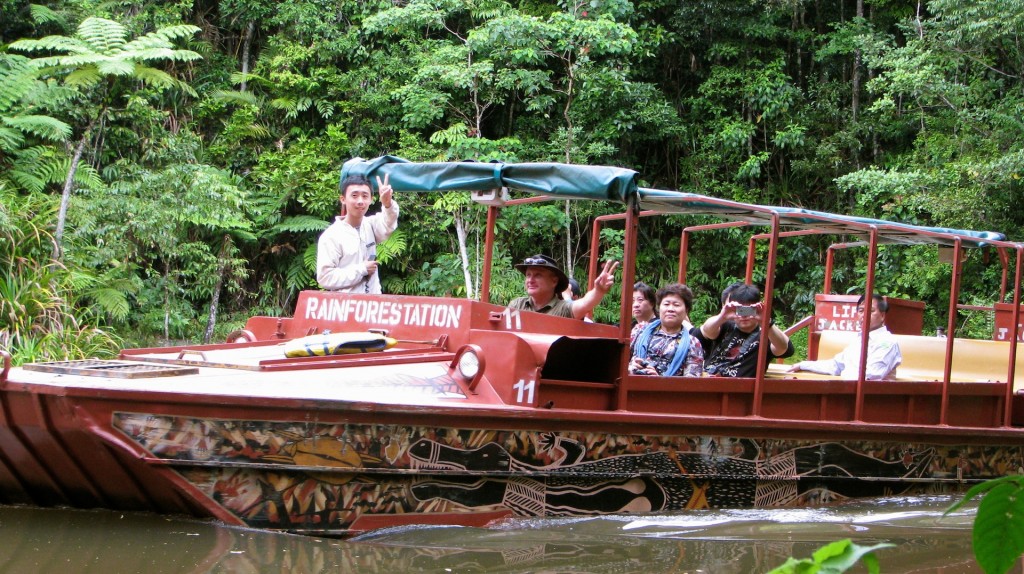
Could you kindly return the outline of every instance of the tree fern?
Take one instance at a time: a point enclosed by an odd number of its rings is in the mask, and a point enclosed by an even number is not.
[[[185,82],[180,81],[164,71],[136,64],[133,67],[134,72],[133,76],[142,81],[147,85],[163,89],[166,88],[176,88],[194,97],[197,95],[194,89]]]
[[[296,291],[304,289],[308,289],[316,286],[315,274],[307,268],[301,265],[297,264],[297,260],[293,260],[286,270],[285,275],[286,281],[286,285],[289,290]]]
[[[0,114],[8,112],[16,103],[20,102],[31,89],[38,77],[38,69],[29,59],[22,56],[0,53]]]
[[[37,39],[20,39],[7,46],[11,49],[30,52],[62,52],[70,54],[86,54],[94,52],[77,39],[72,37],[55,35]],[[58,57],[39,58],[34,61],[44,66],[58,65]]]
[[[137,286],[130,278],[118,277],[121,271],[117,269],[110,269],[102,275],[98,276],[80,270],[72,273],[70,280],[79,301],[94,304],[97,309],[97,315],[106,316],[115,321],[123,321],[128,318],[130,309],[129,296],[139,290]]]
[[[329,223],[320,218],[303,214],[287,217],[279,223],[271,228],[269,234],[274,235],[287,232],[304,234],[309,233],[319,233],[323,231],[328,227]]]
[[[4,151],[10,153],[19,147],[24,144],[24,135],[19,131],[1,124],[0,125],[0,151]]]
[[[177,50],[170,47],[153,47],[134,52],[126,52],[126,54],[132,54],[132,60],[138,61],[159,60],[166,60],[174,62],[185,62],[194,61],[201,58],[200,54],[186,50]]]
[[[52,110],[65,110],[74,105],[76,100],[80,98],[81,94],[78,90],[52,82],[36,81],[24,99],[29,105],[25,109],[30,112],[35,113]]]
[[[280,110],[285,112],[287,118],[294,118],[298,108],[296,101],[288,97],[279,97],[269,101],[269,106],[274,109]]]
[[[94,65],[82,63],[79,68],[72,71],[65,76],[65,83],[70,86],[77,87],[88,87],[100,82],[103,77],[98,68]]]
[[[197,26],[180,24],[176,25],[166,26],[142,36],[136,38],[123,45],[122,50],[128,52],[145,52],[146,50],[161,49],[168,49],[173,47],[173,42],[177,40],[190,38],[201,30]],[[160,56],[157,58],[162,59],[167,56]],[[179,57],[184,54],[180,54],[172,57]]]
[[[23,132],[32,134],[40,138],[51,141],[62,141],[70,137],[72,131],[70,126],[66,123],[50,116],[36,115],[22,115],[24,116],[2,118],[4,125],[19,130]]]
[[[31,60],[17,55],[0,54],[0,152],[14,157],[26,143],[26,134],[48,141],[63,141],[71,135],[71,128],[68,124],[50,116],[35,113],[36,104],[35,100],[40,99],[41,88],[45,88],[46,84],[38,79],[38,69]]]
[[[0,182],[6,178],[20,189],[32,192],[43,192],[48,185],[59,185],[65,177],[71,161],[62,150],[51,146],[35,146],[28,148],[23,148],[12,153],[10,162],[6,171],[0,173]],[[102,180],[96,170],[91,166],[87,165],[77,171],[75,177],[76,184],[83,188],[96,190],[105,188]]]
[[[133,75],[136,71],[136,63],[131,59],[126,59],[117,58],[102,60],[95,62],[96,70],[100,76],[126,76]],[[150,81],[149,83],[157,84],[157,82]]]
[[[62,182],[69,168],[71,160],[63,151],[51,146],[36,146],[18,151],[12,164],[12,177],[17,178],[23,176],[29,177],[38,182],[39,187],[24,187],[33,191],[43,191],[46,184],[58,184]],[[99,173],[91,166],[86,165],[76,171],[75,183],[82,188],[95,190],[104,189],[104,185]]]
[[[7,178],[15,187],[32,192],[42,192],[45,188],[46,182],[35,173],[33,171],[18,169],[17,165],[13,165],[0,179]]]
[[[232,90],[216,90],[210,93],[210,97],[215,100],[222,101],[244,105],[250,105],[257,106],[261,105],[260,99],[250,91],[243,92]]]
[[[252,123],[238,130],[238,135],[255,139],[262,139],[270,137],[272,131],[267,127],[257,123]]]
[[[317,242],[311,242],[303,252],[301,258],[292,258],[285,274],[287,287],[291,290],[296,291],[316,286],[315,268],[316,264],[317,246]]]
[[[395,257],[403,253],[407,247],[407,235],[405,231],[399,228],[385,241],[377,245],[377,250],[376,254],[377,260],[385,265]]]
[[[63,14],[46,6],[37,4],[30,4],[29,7],[32,18],[37,24],[50,24],[55,25],[62,29],[66,29],[68,25],[67,21]]]
[[[78,35],[96,51],[102,54],[112,54],[123,51],[128,33],[127,28],[118,22],[98,17],[90,17],[82,21],[78,28]]]
[[[160,88],[176,86],[194,95],[190,87],[166,73],[143,64],[144,60],[156,59],[156,53],[149,51],[126,50],[128,29],[116,22],[100,18],[88,18],[79,25],[76,37],[50,36],[41,40],[20,40],[10,45],[11,49],[30,51],[46,50],[65,53],[57,56],[38,58],[35,63],[42,66],[51,66],[67,73],[65,84],[98,87],[89,94],[98,105],[90,116],[75,149],[64,183],[56,225],[54,259],[61,259],[64,230],[70,198],[81,158],[95,126],[102,126],[111,106],[123,94],[114,92],[118,82],[101,83],[105,78],[123,75],[137,78],[150,85]],[[202,59],[200,55],[189,50],[173,49],[170,39],[199,32],[198,27],[172,26],[163,28],[146,36],[166,40],[167,52],[161,53],[162,60],[187,61]],[[158,45],[158,41],[148,38],[141,41],[145,45]]]
[[[265,86],[270,86],[272,82],[270,82],[262,76],[251,72],[247,72],[245,73],[236,71],[230,74],[230,81],[232,84],[241,85],[242,83],[251,84],[259,84]]]
[[[84,20],[79,26],[75,37],[59,36],[48,36],[41,39],[22,39],[11,44],[10,49],[31,52],[56,52],[64,54],[38,58],[34,61],[39,66],[58,69],[71,69],[65,80],[70,85],[90,86],[99,83],[105,76],[132,76],[158,87],[180,87],[185,86],[165,72],[147,66],[142,63],[154,60],[184,62],[199,60],[202,56],[192,50],[175,49],[172,40],[188,37],[200,31],[198,27],[187,25],[168,26],[128,42],[128,29],[120,23],[102,18],[91,17]]]
[[[0,53],[0,116],[18,113],[29,114],[38,114],[39,110],[63,107],[74,99],[78,94],[75,90],[64,88],[40,79],[41,67],[38,60],[32,60],[20,55]]]

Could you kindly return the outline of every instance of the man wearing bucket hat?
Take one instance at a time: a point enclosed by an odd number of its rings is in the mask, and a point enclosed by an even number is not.
[[[522,263],[516,264],[515,268],[525,275],[524,285],[527,295],[515,299],[507,306],[512,309],[527,310],[556,316],[583,319],[599,304],[614,282],[614,273],[619,263],[615,261],[606,262],[602,271],[595,280],[594,287],[578,300],[570,301],[563,299],[561,295],[569,285],[569,279],[551,257],[538,254],[526,258]]]

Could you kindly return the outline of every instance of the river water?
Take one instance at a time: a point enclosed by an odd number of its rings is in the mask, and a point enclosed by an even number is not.
[[[579,572],[604,573],[764,573],[792,556],[803,558],[828,542],[848,538],[865,546],[887,541],[897,546],[877,552],[883,573],[982,573],[971,551],[971,528],[977,505],[970,505],[946,517],[942,513],[955,499],[948,497],[885,498],[820,509],[730,510],[694,511],[648,516],[624,516],[578,519],[536,519],[507,521],[487,528],[430,527],[381,530],[348,540],[305,537],[236,528],[213,523],[145,514],[0,506],[0,572],[61,574],[180,573],[305,573],[328,572],[376,573]],[[1019,564],[1013,572],[1024,572]]]

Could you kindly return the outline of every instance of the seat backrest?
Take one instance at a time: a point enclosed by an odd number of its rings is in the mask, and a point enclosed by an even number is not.
[[[967,376],[974,380],[999,381],[1005,381],[1007,376],[1010,346],[1009,341],[1002,341],[967,339],[957,338],[954,343],[953,364],[953,372]],[[1024,383],[1024,345],[1017,345],[1014,376],[1015,382],[1015,387],[1020,388]]]
[[[901,364],[897,371],[897,375],[901,378],[909,377],[922,380],[941,380],[943,374],[946,338],[909,335],[894,335],[899,345],[902,358]]]
[[[953,346],[952,381],[1002,381],[1006,379],[1009,354],[1009,342],[974,339],[956,338]],[[900,347],[902,362],[896,373],[900,379],[943,380],[947,339],[941,337],[906,335],[894,335]],[[818,352],[819,359],[832,358],[852,342],[859,340],[860,333],[843,331],[821,331]],[[1016,358],[1015,389],[1024,389],[1024,345],[1019,345]]]
[[[819,360],[825,360],[832,359],[843,350],[852,342],[857,340],[860,336],[859,332],[831,330],[820,331],[817,356]]]

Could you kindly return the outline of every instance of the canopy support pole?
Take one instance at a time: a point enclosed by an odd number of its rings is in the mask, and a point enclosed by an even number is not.
[[[776,256],[778,248],[781,218],[774,211],[771,215],[771,229],[769,241],[768,258],[766,264],[763,307],[757,367],[755,376],[753,401],[751,415],[757,417],[761,417],[762,403],[764,389],[765,369],[761,366],[767,364],[771,342],[768,335],[772,318],[772,304],[776,265]],[[753,266],[751,249],[748,253],[747,280],[749,284],[752,280]]]
[[[625,232],[625,241],[622,265],[622,278],[620,302],[619,336],[622,347],[617,391],[614,408],[618,410],[628,409],[628,389],[626,385],[626,381],[628,374],[628,366],[631,356],[630,340],[632,312],[632,288],[635,281],[636,272],[635,268],[636,258],[639,212],[638,199],[634,196],[629,199],[626,207]],[[596,251],[591,253],[592,263],[598,256]]]
[[[869,228],[869,248],[864,296],[865,311],[861,320],[861,349],[855,399],[854,421],[863,421],[864,397],[864,391],[866,375],[867,352],[869,337],[869,330],[870,318],[874,303],[875,284],[878,253],[878,228],[872,224]]]
[[[962,262],[961,237],[955,236],[954,243],[952,265],[952,273],[950,285],[950,297],[947,321],[946,353],[943,374],[939,424],[944,425],[948,424],[949,395],[954,342],[956,337],[956,326],[958,302],[962,271]]]
[[[488,206],[485,236],[484,261],[482,273],[481,289],[479,295],[480,301],[486,303],[490,302],[489,297],[490,281],[492,269],[496,222],[499,210],[497,206],[491,205]]]
[[[1020,333],[1022,262],[1024,255],[1024,246],[1018,244],[1015,248],[1016,258],[1015,277],[1014,282],[1012,323],[1008,365],[1006,394],[1004,404],[1003,426],[1012,427],[1012,414],[1015,380],[1015,371],[1017,354],[1020,337]]]

